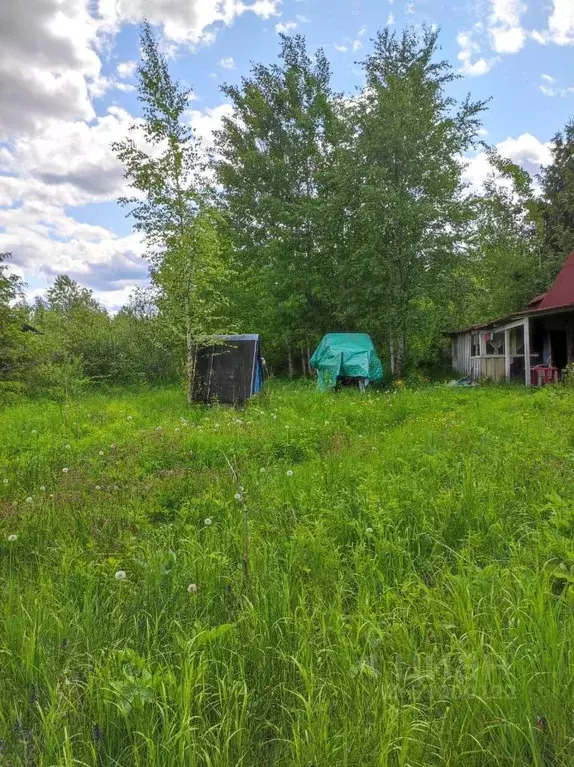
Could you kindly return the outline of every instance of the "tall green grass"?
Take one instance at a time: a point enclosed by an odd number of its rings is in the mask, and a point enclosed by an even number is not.
[[[63,406],[40,403],[20,405],[0,413],[0,765],[54,765],[308,767],[573,765],[574,761],[574,394],[562,389],[426,389],[388,393],[321,395],[306,386],[278,385],[240,412],[221,407],[186,409],[177,390],[86,397]],[[244,570],[245,521],[248,525],[248,571]]]

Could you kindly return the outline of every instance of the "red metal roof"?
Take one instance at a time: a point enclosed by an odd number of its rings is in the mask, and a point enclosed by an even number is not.
[[[574,251],[572,251],[550,288],[544,296],[536,309],[540,311],[572,305],[574,304]]]

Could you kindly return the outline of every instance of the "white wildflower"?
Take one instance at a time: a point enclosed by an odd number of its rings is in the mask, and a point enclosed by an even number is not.
[[[242,496],[239,492],[235,494],[234,497],[237,501],[241,501],[242,500]]]
[[[180,432],[180,428],[176,427],[175,430],[175,432]]]
[[[67,450],[71,449],[71,448],[70,444],[66,444],[65,447],[65,449],[69,449]]]
[[[117,444],[113,443],[110,445],[110,449],[114,450],[115,448],[116,450],[116,445]]]
[[[266,468],[265,467],[261,467],[259,471],[261,472],[259,473],[264,473],[266,472]]]
[[[293,472],[290,468],[286,473],[289,477],[293,476]]]
[[[41,487],[40,485],[40,489],[43,493],[44,491],[45,493],[46,487],[42,485]]]
[[[100,456],[103,456],[104,455],[104,451],[102,450],[100,450],[99,453]]]
[[[18,536],[15,534],[10,534],[7,539],[10,542],[14,542],[16,541]]]
[[[99,491],[101,490],[101,486],[97,485],[96,484],[95,488],[98,492]]]
[[[205,518],[204,523],[205,527],[208,527],[212,525],[212,521],[211,518],[207,517],[209,518]]]
[[[366,528],[366,533],[369,534],[373,533],[373,528],[369,527]]]
[[[33,434],[37,434],[37,430],[36,429],[32,429],[31,433]]]
[[[122,570],[119,570],[115,573],[114,578],[119,581],[124,580],[128,577],[127,576],[126,572]]]
[[[161,426],[157,426],[155,430],[159,432],[160,430],[161,432],[162,428]]]
[[[134,418],[130,415],[128,417],[127,415],[127,420],[130,421]]]
[[[196,584],[194,583],[190,583],[187,588],[188,593],[193,594],[197,593],[198,588]]]
[[[67,473],[69,472],[69,468],[65,467],[62,470],[63,473]]]
[[[9,482],[8,478],[4,478],[3,480],[3,484],[8,486]]]
[[[33,498],[31,497],[27,497],[26,500],[27,503],[33,503]]]

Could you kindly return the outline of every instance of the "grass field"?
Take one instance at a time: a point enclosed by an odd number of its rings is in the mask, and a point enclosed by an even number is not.
[[[305,385],[277,385],[242,412],[224,408],[185,408],[179,390],[92,396],[62,406],[37,402],[13,407],[0,414],[0,736],[0,765],[206,766],[403,767],[418,765],[574,765],[574,482],[574,391],[481,388],[468,390],[437,387],[388,393],[321,395]]]

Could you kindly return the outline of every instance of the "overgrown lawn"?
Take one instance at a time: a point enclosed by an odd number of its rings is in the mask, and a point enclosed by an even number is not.
[[[276,385],[242,411],[221,407],[187,409],[178,390],[91,396],[64,405],[29,403],[0,412],[0,765],[56,765],[304,767],[573,765],[574,761],[574,393],[564,389],[453,389],[441,387],[361,395],[353,390],[325,396],[304,385]],[[248,575],[243,558],[248,543]]]

